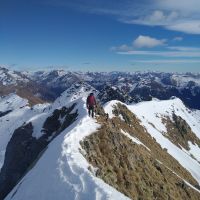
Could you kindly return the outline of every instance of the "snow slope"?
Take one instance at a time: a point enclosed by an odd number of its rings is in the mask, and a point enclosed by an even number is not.
[[[173,111],[177,116],[182,117],[186,121],[198,138],[200,138],[200,125],[197,119],[190,114],[190,111],[185,106],[180,99],[176,98],[175,99],[169,100],[164,101],[154,100],[150,102],[145,102],[128,106],[128,107],[141,121],[141,123],[156,140],[162,147],[167,149],[169,154],[173,156],[177,160],[178,160],[180,164],[188,170],[196,180],[200,183],[200,164],[194,159],[190,155],[192,152],[197,160],[200,158],[196,155],[200,155],[200,150],[197,146],[190,143],[191,150],[188,152],[185,150],[179,148],[166,138],[163,134],[167,132],[165,125],[162,122],[162,116],[169,116],[171,119]],[[194,148],[196,153],[194,154]]]
[[[52,200],[56,199],[60,200],[67,199],[85,199],[83,200],[106,199],[129,199],[110,186],[105,183],[100,179],[96,177],[88,170],[89,164],[80,152],[81,147],[79,143],[84,137],[96,131],[99,126],[94,119],[88,117],[85,103],[86,97],[90,90],[80,87],[74,96],[68,96],[68,92],[65,92],[51,107],[51,109],[60,106],[65,102],[66,107],[67,106],[76,103],[75,109],[78,109],[79,116],[77,120],[66,129],[49,144],[47,149],[36,164],[10,193],[5,199],[19,200],[40,200]],[[66,106],[66,100],[67,95],[69,100]]]
[[[17,109],[21,107],[21,108],[27,105],[28,104],[28,100],[23,99],[20,97],[14,94],[12,94],[2,97],[0,97],[0,112],[5,112],[5,111]]]
[[[73,86],[62,94],[52,105],[41,105],[32,109],[28,107],[23,99],[21,99],[24,105],[21,109],[20,104],[14,103],[15,110],[2,118],[0,120],[4,120],[1,125],[3,125],[9,115],[16,121],[18,116],[22,117],[21,122],[19,119],[19,124],[25,121],[32,122],[34,129],[33,137],[39,138],[42,133],[41,131],[44,120],[53,113],[54,110],[64,106],[68,107],[76,103],[74,110],[78,110],[78,119],[53,140],[35,165],[12,190],[5,199],[19,200],[52,200],[56,199],[60,200],[67,199],[91,200],[96,199],[111,199],[115,200],[128,199],[127,197],[95,176],[93,172],[95,170],[86,160],[82,154],[84,154],[79,142],[85,137],[96,131],[100,125],[93,119],[88,117],[85,103],[88,94],[95,89],[86,85],[77,84]],[[200,153],[198,146],[189,143],[191,149],[188,151],[179,148],[170,141],[163,135],[167,130],[161,119],[164,115],[172,118],[172,113],[182,117],[190,126],[195,134],[200,137],[199,111],[193,112],[186,108],[179,98],[164,101],[160,101],[155,99],[151,101],[127,106],[129,110],[133,112],[141,121],[141,123],[163,148],[166,148],[171,155],[184,167],[189,171],[196,180],[200,183],[200,164],[189,155],[192,154],[198,161]],[[120,101],[111,101],[104,106],[105,112],[109,113],[109,117],[114,117],[112,112],[113,108]],[[137,138],[132,137],[127,133],[122,131],[123,134],[131,139],[135,143],[143,145]],[[12,131],[9,131],[10,135],[5,141],[4,150],[11,136]],[[4,127],[4,131],[10,128],[10,124]],[[13,104],[10,104],[7,109],[13,108]],[[7,102],[0,99],[0,107],[2,102]],[[17,98],[15,102],[21,101]],[[6,138],[4,133],[3,138]],[[17,127],[16,124],[13,129]],[[21,114],[17,113],[21,111]]]
[[[169,116],[172,120],[172,114],[174,113],[178,116],[182,117],[186,121],[198,138],[200,138],[200,133],[199,112],[194,112],[185,107],[181,100],[177,98],[174,99],[162,101],[155,99],[151,101],[138,103],[139,104],[127,105],[127,108],[137,116],[141,123],[147,130],[150,135],[155,138],[157,142],[161,145],[162,148],[166,148],[169,154],[173,156],[183,167],[187,169],[198,182],[200,185],[200,163],[196,162],[200,160],[200,148],[196,145],[195,145],[190,142],[189,141],[190,151],[185,150],[184,148],[180,149],[162,134],[168,132],[162,121],[162,116]],[[114,104],[115,105],[122,102],[116,101],[112,101],[107,103],[104,107],[106,113],[109,113],[109,117],[111,118],[114,116],[112,112]],[[192,154],[194,158],[190,156]]]
[[[9,113],[1,117],[0,118],[0,125],[1,129],[0,130],[0,170],[2,167],[4,162],[4,158],[7,145],[11,138],[15,130],[34,116],[40,115],[43,111],[48,105],[49,104],[39,104],[31,108],[28,105],[28,100],[24,99],[20,97],[15,94],[11,94],[9,95],[4,97],[0,97],[0,112],[3,112],[10,111]]]

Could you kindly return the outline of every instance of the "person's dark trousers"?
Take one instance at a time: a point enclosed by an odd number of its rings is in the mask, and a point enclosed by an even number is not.
[[[90,117],[91,114],[94,119],[94,106],[89,106],[88,113]]]

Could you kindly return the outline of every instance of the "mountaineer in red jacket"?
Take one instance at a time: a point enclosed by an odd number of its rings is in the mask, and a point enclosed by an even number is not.
[[[91,94],[87,97],[87,103],[88,113],[90,117],[91,113],[93,118],[94,118],[94,111],[96,104],[96,100],[93,93],[89,93]]]

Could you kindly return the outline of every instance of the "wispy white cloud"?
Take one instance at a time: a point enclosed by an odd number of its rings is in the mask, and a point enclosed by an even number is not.
[[[139,16],[138,18],[130,19],[132,18],[126,19],[124,21],[125,23],[134,24],[140,24],[150,26],[161,26],[168,30],[177,31],[189,34],[200,34],[200,16],[198,17],[188,16],[184,16],[180,15],[180,13],[173,11],[172,11],[169,13],[165,14],[165,12],[160,10],[155,10],[157,11],[152,11],[154,12],[150,14],[145,16]]]
[[[118,47],[112,47],[111,50],[121,55],[128,55],[147,56],[167,57],[176,58],[174,57],[183,58],[200,58],[200,47],[184,46],[170,46],[166,43],[167,39],[158,39],[148,36],[139,35],[134,41],[133,39],[132,45],[127,45],[125,44]],[[158,46],[163,46],[162,50],[158,51],[157,52],[154,48]],[[153,48],[150,50],[145,50],[143,49],[150,49],[148,48]],[[180,40],[180,38],[177,39]],[[142,48],[143,50],[140,50]]]
[[[161,40],[154,38],[153,38],[149,36],[145,36],[141,35],[137,37],[133,42],[133,46],[137,48],[153,48],[153,47],[165,45],[166,39],[161,39]]]
[[[129,46],[125,44],[118,46],[114,46],[110,48],[110,50],[115,52],[120,51],[128,51],[133,50],[133,47],[131,46]]]
[[[194,52],[197,51],[198,52],[199,51],[200,53],[200,48],[196,47],[192,47],[180,46],[168,46],[167,48],[171,50],[184,51],[188,51],[192,52],[190,51]]]
[[[159,60],[136,60],[132,61],[135,63],[139,63],[154,64],[171,64],[176,63],[174,64],[179,63],[188,63],[186,64],[195,63],[200,63],[200,60],[195,60],[191,59],[193,60],[185,59],[175,60],[165,59],[161,60],[157,59]]]
[[[187,58],[185,57],[191,58],[200,57],[200,52],[182,51],[138,51],[132,50],[134,51],[118,52],[117,53],[117,54],[126,55],[138,55],[149,56],[153,56],[170,57],[183,57]]]
[[[125,23],[136,24],[141,24],[151,26],[161,26],[167,29],[186,33],[191,34],[200,34],[200,0],[151,0],[151,4],[148,0],[117,0],[119,1],[109,0],[111,1],[104,0],[98,1],[100,0],[42,0],[48,2],[53,5],[67,6],[76,9],[86,12],[97,14],[109,15],[113,16],[118,20]]]
[[[183,39],[183,37],[177,36],[178,37],[174,37],[173,40],[176,41],[182,41]]]
[[[172,30],[178,31],[190,34],[200,34],[200,19],[198,20],[182,21],[178,21],[175,23],[167,24],[169,25],[165,26],[167,29]]]
[[[114,46],[110,48],[111,51],[118,52],[127,52],[142,48],[152,48],[160,46],[162,46],[166,45],[166,41],[168,40],[164,39],[159,39],[148,36],[140,35],[135,39],[133,40],[132,44],[129,45],[125,44],[118,46]]]
[[[152,26],[162,26],[167,29],[171,30],[178,31],[190,34],[200,34],[200,1],[198,0],[152,0],[153,9],[151,5],[148,10],[147,6],[144,6],[146,9],[144,14],[140,14],[135,17],[130,17],[125,19],[124,22],[129,23],[136,24],[134,23],[141,24]]]
[[[140,24],[152,26],[166,26],[172,23],[173,21],[178,19],[179,15],[176,11],[167,12],[167,13],[161,10],[156,10],[149,13],[145,14],[147,15],[142,16],[138,16],[138,18],[134,19],[129,19],[125,21],[126,23],[135,24]]]
[[[198,0],[155,0],[155,5],[156,5],[162,9],[171,10],[176,10],[185,15],[197,13],[199,13],[200,3],[200,1]]]

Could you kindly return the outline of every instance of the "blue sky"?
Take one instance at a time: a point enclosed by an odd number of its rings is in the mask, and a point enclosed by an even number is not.
[[[140,71],[149,70],[186,72],[184,71],[200,72],[200,0],[151,0],[151,4],[146,0],[137,1],[135,0],[112,0],[108,1],[104,0],[55,0],[8,0],[6,1],[0,1],[0,64],[12,68],[34,70],[46,68],[65,68],[69,70],[94,71]]]

